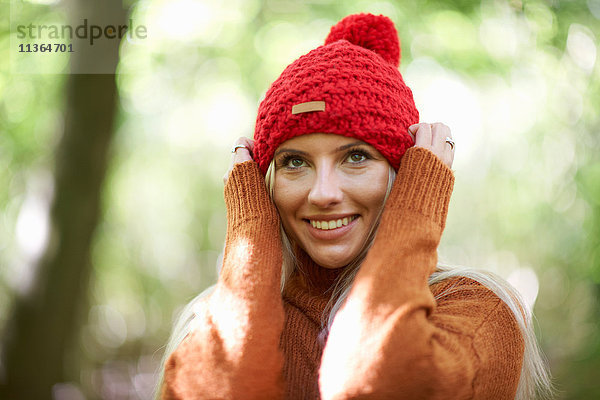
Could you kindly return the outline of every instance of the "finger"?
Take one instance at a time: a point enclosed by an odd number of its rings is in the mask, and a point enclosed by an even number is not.
[[[252,160],[252,156],[247,148],[238,148],[233,155],[233,164],[236,164]]]
[[[444,124],[440,123],[436,123],[432,125],[432,152],[438,156],[448,167],[451,167],[453,162],[454,156],[454,152],[453,147],[445,140],[448,138],[452,139],[452,136],[450,128]]]
[[[445,163],[449,168],[451,168],[453,163],[455,152],[456,151],[452,150],[449,157]]]
[[[414,125],[409,126],[407,132],[410,136],[413,142],[413,146],[415,143],[415,132],[416,132],[418,128],[418,124],[414,124]]]
[[[254,149],[254,140],[246,137],[240,137],[236,142],[235,146],[236,145],[242,145],[246,147],[248,151],[252,154]]]
[[[247,161],[252,160],[252,152],[254,148],[254,140],[244,137],[239,137],[235,142],[232,147],[232,149],[239,145],[243,145],[244,147],[237,148],[232,154],[231,160],[229,168],[222,178],[225,185],[230,174],[233,169],[234,165],[243,162]]]
[[[446,141],[446,137],[451,137],[451,133],[449,127],[441,123],[435,123],[431,125],[432,129],[432,152],[437,155],[441,158],[446,152],[450,152],[451,148],[449,144]]]
[[[252,156],[254,153],[254,145],[255,143],[253,139],[245,138],[247,143],[247,145]]]
[[[254,147],[254,141],[248,138],[244,137],[240,137],[235,143],[233,147],[240,145],[245,147],[240,147],[236,149],[233,153],[232,161],[232,165],[243,162],[247,161],[252,160],[252,151]]]
[[[426,123],[421,123],[416,125],[418,127],[415,131],[413,127],[416,126],[415,125],[411,126],[415,135],[415,146],[422,147],[427,149],[431,149],[431,140],[432,136],[430,124]]]

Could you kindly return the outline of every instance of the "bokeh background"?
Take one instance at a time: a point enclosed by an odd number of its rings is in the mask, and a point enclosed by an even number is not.
[[[402,42],[401,72],[412,90],[423,121],[442,121],[451,127],[457,144],[455,164],[456,183],[447,226],[439,251],[441,261],[494,271],[512,282],[535,308],[537,334],[549,362],[560,399],[600,399],[600,90],[598,54],[600,35],[600,0],[362,1],[146,0],[122,2],[75,0],[31,0],[27,13],[31,21],[59,20],[70,24],[68,7],[95,7],[147,27],[148,37],[142,41],[123,40],[113,55],[73,53],[60,74],[25,73],[7,61],[13,52],[9,22],[9,0],[0,1],[0,252],[0,382],[3,398],[108,399],[150,399],[164,346],[177,313],[188,300],[215,282],[217,261],[223,245],[225,222],[222,177],[229,165],[231,145],[238,136],[252,137],[258,103],[270,84],[288,63],[322,43],[334,22],[351,13],[368,12],[387,15],[395,22]],[[100,57],[114,57],[112,75],[70,74],[70,65]]]

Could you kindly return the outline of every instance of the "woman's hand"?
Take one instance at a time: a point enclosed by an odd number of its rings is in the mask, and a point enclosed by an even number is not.
[[[235,165],[243,162],[253,160],[252,156],[254,147],[254,140],[245,137],[241,137],[237,139],[232,148],[234,148],[239,145],[242,145],[246,147],[238,147],[232,155],[230,166],[228,170],[223,177],[224,184],[226,183],[229,176]]]
[[[446,142],[446,138],[453,139],[449,127],[441,123],[435,123],[431,124],[427,123],[412,124],[407,130],[415,142],[415,146],[422,147],[431,151],[442,160],[450,169],[454,158],[454,146]]]

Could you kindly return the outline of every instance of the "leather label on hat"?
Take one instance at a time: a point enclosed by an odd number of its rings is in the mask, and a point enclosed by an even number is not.
[[[323,101],[309,101],[311,102],[306,102],[294,105],[292,108],[292,114],[297,114],[316,111],[325,111],[325,102]]]

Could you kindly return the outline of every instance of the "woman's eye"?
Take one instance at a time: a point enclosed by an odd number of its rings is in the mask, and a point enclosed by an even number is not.
[[[296,168],[303,166],[304,161],[301,159],[297,158],[293,158],[289,160],[288,160],[287,164],[289,167]]]
[[[359,153],[353,153],[349,156],[349,160],[354,163],[360,162],[365,160],[366,158],[367,157],[363,154]]]

